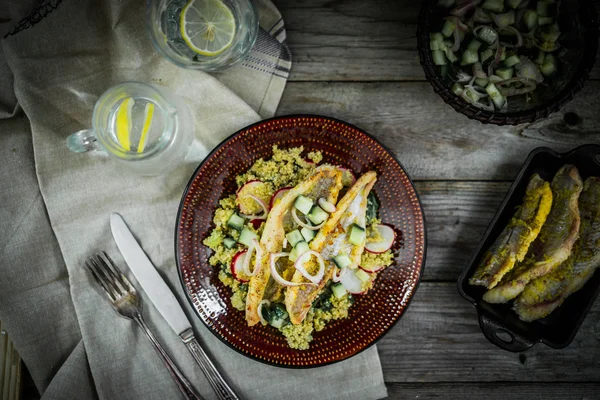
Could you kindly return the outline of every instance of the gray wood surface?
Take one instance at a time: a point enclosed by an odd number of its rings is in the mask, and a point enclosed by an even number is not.
[[[306,113],[332,116],[359,126],[378,138],[396,154],[415,181],[427,218],[428,243],[427,262],[422,282],[407,312],[393,329],[377,344],[390,398],[409,399],[600,399],[600,303],[594,306],[572,344],[566,349],[556,350],[540,344],[521,354],[510,353],[497,348],[486,340],[479,328],[475,308],[458,295],[456,281],[468,261],[529,152],[540,145],[564,152],[585,143],[600,143],[600,62],[596,64],[584,89],[558,113],[536,123],[510,127],[484,125],[458,114],[440,99],[425,80],[416,49],[416,26],[421,0],[275,0],[286,22],[288,40],[293,56],[293,69],[278,111],[278,115]],[[600,1],[594,0],[595,9],[600,9]]]

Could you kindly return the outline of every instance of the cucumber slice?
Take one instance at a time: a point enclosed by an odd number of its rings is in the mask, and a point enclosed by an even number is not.
[[[303,236],[300,232],[300,231],[296,229],[286,234],[286,237],[293,248],[297,243],[304,240]]]
[[[498,13],[503,11],[504,7],[504,3],[503,0],[485,0],[481,7],[482,9],[487,10]]]
[[[234,239],[230,238],[225,238],[223,242],[225,247],[229,249],[231,249],[235,247],[237,242]]]
[[[486,78],[476,78],[474,81],[475,84],[481,87],[485,88],[488,83],[488,79]]]
[[[538,16],[536,12],[532,10],[527,10],[523,15],[523,21],[527,27],[528,31],[530,31],[534,29],[538,24]]]
[[[501,14],[497,14],[495,20],[499,28],[504,28],[515,23],[515,14],[514,10],[509,10],[508,12]]]
[[[453,22],[449,20],[446,20],[441,31],[441,34],[447,38],[451,36],[456,28],[456,24]]]
[[[446,60],[444,52],[443,52],[440,50],[433,50],[432,53],[432,57],[435,65],[441,66],[442,65],[446,65]]]
[[[308,243],[304,241],[299,241],[294,247],[289,257],[290,261],[295,262],[299,256],[310,250]]]
[[[456,62],[458,59],[458,58],[455,53],[450,50],[450,48],[446,48],[445,53],[448,60],[452,63]]]
[[[515,9],[521,4],[522,0],[506,0],[506,4],[513,9]]]
[[[431,42],[441,42],[444,40],[444,36],[440,32],[430,33],[430,38]]]
[[[473,103],[477,103],[481,98],[481,93],[480,95],[477,91],[470,89],[472,88],[467,88],[463,93],[463,97],[468,101],[472,102]]]
[[[344,286],[340,283],[336,283],[331,286],[331,289],[333,294],[336,298],[340,298],[346,295],[347,291]]]
[[[549,53],[545,55],[544,63],[540,66],[540,72],[545,76],[549,76],[555,73],[557,69],[556,59],[554,55]]]
[[[318,225],[325,221],[328,217],[330,215],[318,206],[316,205],[315,204],[307,215],[307,217],[310,221],[316,225]]]
[[[370,280],[370,275],[366,272],[361,269],[359,269],[355,271],[355,275],[363,282]]]
[[[504,80],[506,80],[512,78],[514,74],[514,69],[512,68],[500,68],[496,70],[495,73]]]
[[[245,220],[241,217],[235,213],[230,216],[227,222],[227,225],[234,229],[238,230],[242,230],[243,227],[244,229]]]
[[[499,109],[503,107],[505,103],[505,99],[497,88],[494,84],[495,83],[489,83],[486,88],[486,91],[492,100],[495,106]]]
[[[434,40],[430,41],[430,50],[434,51],[440,50],[440,45],[443,42],[433,41]]]
[[[314,204],[313,200],[309,198],[302,195],[299,195],[294,204],[294,207],[305,215],[309,213]]]
[[[477,51],[478,50],[468,49],[463,52],[461,60],[461,66],[473,64],[479,61],[479,57]]]
[[[310,242],[316,235],[316,231],[308,229],[304,227],[300,230],[301,235],[304,239],[306,242]]]
[[[500,82],[504,80],[504,79],[496,75],[492,75],[488,77],[488,81],[494,83]]]
[[[489,45],[491,45],[498,39],[498,35],[496,31],[489,27],[485,26],[478,31],[477,37],[481,40]]]
[[[495,55],[495,51],[492,49],[487,49],[480,53],[480,60],[482,63]]]
[[[545,59],[545,55],[546,55],[544,51],[540,50],[537,56],[533,61],[535,64],[540,65],[544,64]]]
[[[241,232],[239,237],[238,242],[248,247],[252,244],[252,240],[255,239],[259,240],[257,234],[253,232],[246,227],[244,227]]]
[[[467,47],[467,49],[472,50],[477,50],[481,47],[482,43],[479,41],[475,39],[474,39],[470,41]]]
[[[352,263],[351,259],[346,255],[339,255],[333,258],[333,262],[340,268],[349,268]]]
[[[359,245],[363,244],[366,238],[366,233],[365,229],[356,224],[353,224],[350,230],[349,242],[354,245],[360,246]]]
[[[464,89],[464,87],[462,84],[458,83],[454,83],[451,87],[452,92],[459,96],[461,95]]]
[[[519,56],[515,54],[509,57],[503,62],[506,67],[512,67],[521,62]]]
[[[539,16],[538,19],[538,25],[541,26],[552,24],[554,22],[554,18],[552,17],[547,17]]]

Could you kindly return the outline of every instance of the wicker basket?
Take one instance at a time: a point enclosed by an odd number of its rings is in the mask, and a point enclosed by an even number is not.
[[[580,61],[575,65],[569,64],[568,72],[571,78],[559,87],[549,89],[542,102],[529,105],[523,109],[509,106],[507,112],[483,110],[473,105],[451,91],[448,82],[444,82],[440,74],[438,67],[434,64],[429,46],[430,39],[429,35],[431,31],[439,31],[442,15],[436,6],[437,0],[425,0],[420,13],[417,34],[419,57],[427,79],[443,100],[457,111],[472,119],[485,123],[490,123],[498,125],[516,125],[535,121],[557,111],[574,97],[583,87],[595,62],[598,45],[598,23],[595,11],[590,1],[579,1],[567,0],[563,1],[561,8],[568,7],[569,11],[566,16],[569,20],[571,29],[577,30],[578,39],[575,47],[567,49]]]

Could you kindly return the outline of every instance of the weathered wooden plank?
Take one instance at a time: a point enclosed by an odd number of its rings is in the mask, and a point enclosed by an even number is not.
[[[600,390],[600,383],[546,383],[542,384],[528,383],[511,383],[496,382],[492,383],[432,383],[420,384],[386,383],[389,399],[417,399],[421,400],[434,399],[442,399],[447,400],[458,399],[515,400],[549,400],[553,399],[568,400],[596,399]]]
[[[510,186],[511,182],[489,182],[419,181],[415,184],[424,208],[427,224],[428,245],[427,249],[426,266],[423,277],[423,281],[434,280],[456,281],[482,237],[498,207],[502,201]]]
[[[419,62],[416,37],[417,24],[421,1],[417,0],[379,0],[375,1],[353,0],[274,0],[280,10],[286,23],[288,40],[293,56],[292,81],[382,81],[424,80],[424,74]],[[600,63],[597,62],[592,74],[593,79],[600,79]],[[595,2],[596,6],[600,9],[600,2]]]
[[[378,344],[385,380],[389,382],[492,382],[496,381],[511,382],[600,382],[600,302],[595,303],[571,346],[561,350],[552,349],[542,344],[538,344],[524,353],[512,353],[499,349],[486,340],[479,328],[475,308],[460,297],[454,283],[442,283],[422,282],[406,313],[395,327]]]
[[[539,146],[548,146],[558,151],[566,151],[580,144],[589,143],[600,143],[600,96],[600,82],[589,82],[578,95],[559,112],[542,122],[514,127],[487,125],[471,120],[456,112],[442,101],[426,82],[380,83],[353,83],[289,82],[278,110],[279,115],[302,113],[310,113],[336,117],[357,125],[377,137],[395,153],[414,179],[491,180],[512,180],[530,151]],[[564,120],[565,113],[576,113],[576,125],[569,125]]]

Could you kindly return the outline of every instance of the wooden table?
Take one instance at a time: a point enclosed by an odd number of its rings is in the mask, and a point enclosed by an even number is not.
[[[284,16],[293,60],[292,72],[277,114],[310,113],[336,117],[361,127],[378,138],[396,154],[414,180],[426,213],[428,238],[427,259],[422,282],[408,310],[397,325],[377,345],[390,398],[451,398],[600,399],[600,301],[595,304],[572,344],[564,350],[554,350],[540,343],[524,353],[510,353],[495,347],[485,339],[479,328],[475,308],[458,295],[456,281],[529,152],[540,145],[563,152],[584,143],[600,143],[600,61],[584,89],[562,111],[536,123],[512,127],[484,125],[458,114],[438,97],[424,77],[416,49],[416,28],[420,2],[413,0],[274,0]]]

